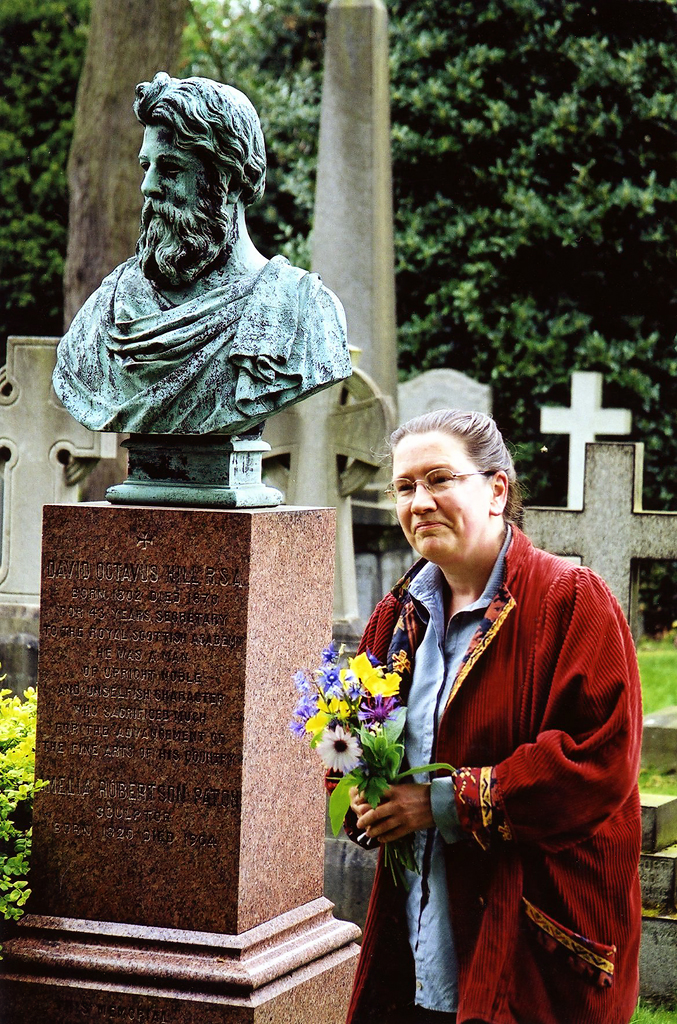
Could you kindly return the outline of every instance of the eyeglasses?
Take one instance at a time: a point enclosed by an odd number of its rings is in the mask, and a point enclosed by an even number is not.
[[[429,471],[423,478],[413,480],[402,477],[396,479],[386,488],[386,492],[398,505],[405,505],[412,502],[419,482],[434,497],[439,497],[454,488],[458,482],[469,477],[478,475],[488,477],[494,475],[496,471],[481,471],[466,473],[456,473],[448,469],[440,468]]]

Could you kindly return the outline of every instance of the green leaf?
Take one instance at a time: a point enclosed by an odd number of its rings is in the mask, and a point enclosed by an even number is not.
[[[417,774],[443,770],[453,773],[455,770],[449,763],[432,763],[426,765],[414,767],[398,774],[394,781],[398,782],[407,777]]]
[[[354,773],[350,773],[341,779],[331,794],[329,800],[329,817],[334,837],[338,835],[341,829],[350,805],[350,788],[358,784],[358,779]]]

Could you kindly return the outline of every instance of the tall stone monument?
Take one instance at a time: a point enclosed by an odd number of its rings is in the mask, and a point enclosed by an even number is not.
[[[146,129],[140,155],[146,203],[137,257],[117,269],[80,311],[59,350],[56,390],[76,417],[94,427],[130,431],[130,478],[109,491],[110,502],[46,507],[43,531],[37,773],[51,783],[36,799],[29,911],[3,942],[3,1024],[124,1020],[181,1024],[334,1024],[345,1015],[356,957],[356,926],[335,920],[323,892],[324,794],[320,769],[287,729],[294,699],[291,674],[314,661],[331,636],[334,510],[275,506],[280,493],[261,483],[262,419],[350,373],[342,306],[315,276],[258,255],[247,236],[244,208],[263,189],[264,148],[256,113],[242,93],[202,79],[174,80],[162,74],[138,87],[135,109]]]
[[[312,267],[341,298],[345,307],[350,345],[359,350],[356,372],[350,382],[293,408],[288,416],[270,423],[264,436],[271,444],[279,475],[282,458],[292,466],[280,479],[288,501],[337,506],[337,565],[334,606],[334,628],[336,637],[354,642],[363,624],[359,614],[350,497],[378,472],[383,437],[395,427],[397,376],[387,12],[382,0],[331,0],[327,12],[318,166],[312,241]],[[346,446],[348,430],[353,444]]]

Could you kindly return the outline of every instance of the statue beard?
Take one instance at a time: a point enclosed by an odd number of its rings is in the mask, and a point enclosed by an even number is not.
[[[180,207],[150,198],[144,201],[141,218],[141,231],[136,250],[141,270],[147,278],[160,287],[176,287],[194,282],[213,264],[227,262],[237,236],[236,206],[231,206],[232,216],[228,216],[226,203],[227,189],[220,184],[214,185],[204,184],[199,191],[194,208]]]

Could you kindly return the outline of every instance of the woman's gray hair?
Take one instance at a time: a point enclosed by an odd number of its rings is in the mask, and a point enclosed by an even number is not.
[[[413,418],[397,428],[391,435],[389,441],[389,452],[391,459],[396,447],[404,437],[414,434],[423,434],[435,431],[446,433],[462,442],[469,458],[480,472],[505,472],[509,483],[508,496],[503,515],[507,522],[520,522],[522,514],[522,503],[521,492],[512,457],[494,420],[488,415],[475,411],[469,412],[453,409],[442,409]]]

